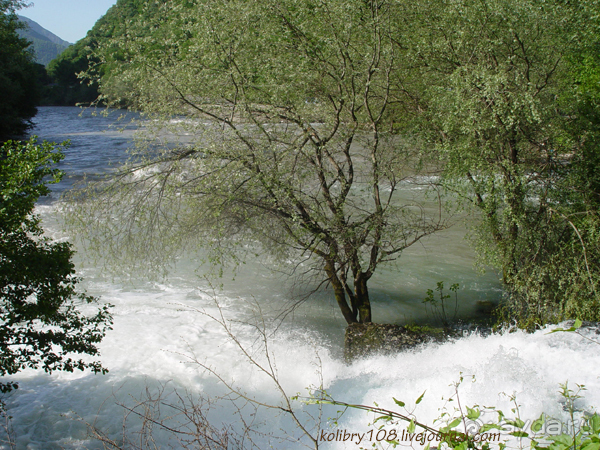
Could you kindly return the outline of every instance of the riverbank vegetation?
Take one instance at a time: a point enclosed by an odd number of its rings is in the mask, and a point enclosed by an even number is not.
[[[107,372],[99,361],[82,358],[83,354],[97,357],[99,343],[110,328],[112,317],[106,305],[89,314],[82,312],[82,306],[97,301],[93,297],[77,292],[78,278],[74,276],[73,249],[68,242],[54,242],[44,235],[39,216],[35,214],[34,207],[39,198],[50,193],[49,184],[60,182],[62,174],[55,166],[63,157],[59,146],[45,142],[39,145],[33,137],[28,142],[8,140],[12,136],[21,136],[29,127],[29,120],[35,113],[36,85],[34,81],[35,73],[28,42],[18,36],[19,23],[14,11],[23,4],[19,1],[3,0],[0,4],[0,160],[0,378],[0,393],[5,393],[17,387],[17,383],[3,378],[29,368],[40,368],[47,372],[91,369],[95,374]],[[0,400],[0,416],[4,413],[2,400]]]
[[[33,211],[38,197],[50,194],[47,184],[58,182],[63,174],[53,166],[63,157],[50,143],[37,144],[34,139],[26,143],[7,141],[0,148],[0,376],[13,375],[26,368],[42,368],[45,372],[82,370],[89,369],[95,373],[107,372],[100,362],[80,358],[82,354],[97,356],[99,352],[98,346],[113,321],[107,304],[91,314],[82,313],[82,306],[98,300],[77,292],[78,277],[74,277],[73,250],[69,242],[53,242],[44,236],[39,217]],[[17,383],[1,381],[0,392],[5,393],[16,387]]]
[[[383,264],[399,257],[407,246],[448,225],[444,205],[465,210],[473,222],[472,237],[482,261],[501,272],[507,295],[503,317],[527,328],[573,316],[597,320],[600,253],[598,230],[598,6],[593,2],[491,0],[479,3],[435,0],[406,4],[384,1],[296,1],[258,2],[169,1],[162,4],[139,1],[120,35],[110,31],[83,52],[94,63],[87,75],[101,88],[103,102],[144,112],[149,136],[134,159],[106,184],[94,185],[77,199],[79,226],[97,239],[98,248],[154,270],[179,256],[183,248],[209,247],[208,263],[219,269],[264,255],[333,289],[342,317],[349,323],[372,321],[368,281]],[[32,213],[33,203],[46,190],[44,175],[59,176],[49,164],[60,157],[33,143],[4,145],[2,160],[2,270],[7,280],[3,296],[9,314],[3,323],[6,348],[1,374],[13,373],[29,365],[64,371],[86,366],[102,372],[100,364],[70,359],[63,350],[96,354],[96,345],[111,323],[106,307],[87,320],[74,307],[75,284],[70,244],[42,240],[39,221]],[[174,393],[168,404],[148,390],[148,397],[126,406],[128,417],[141,416],[143,426],[114,439],[92,423],[89,430],[113,449],[153,446],[152,431],[172,426],[160,416],[168,407],[168,420],[182,418],[183,428],[168,430],[179,443],[227,448],[240,444],[227,428],[212,425],[197,397]],[[252,405],[289,414],[299,428],[284,432],[295,443],[301,433],[315,449],[323,439],[322,414],[295,404],[282,387],[263,324],[249,352],[220,316],[214,316],[242,357],[269,379],[281,397],[261,404],[218,372],[206,355],[187,355],[188,361],[216,376],[242,404],[250,406],[250,425],[259,422]],[[598,449],[598,416],[590,414],[580,427],[548,437],[552,448]],[[478,419],[482,409],[474,407],[445,418],[449,447],[477,446],[464,438],[467,419]],[[516,357],[501,350],[498,366],[489,364],[480,370],[536,375],[527,365],[506,365]],[[535,432],[528,435],[515,416],[505,429],[515,438],[533,438],[533,448],[544,448]],[[403,187],[429,188],[433,201],[398,196]],[[53,324],[51,335],[43,335],[31,322]],[[568,402],[578,396],[564,384],[563,397]],[[400,360],[382,370],[395,371],[404,363]],[[165,138],[167,145],[156,149],[154,138]],[[439,304],[446,299],[439,283]],[[507,426],[504,416],[492,424]],[[409,435],[418,424],[409,419]],[[308,417],[309,429],[298,417]],[[63,324],[67,334],[56,332]]]
[[[452,201],[469,214],[473,241],[482,262],[500,271],[507,295],[502,317],[528,327],[574,316],[597,321],[599,312],[598,159],[598,5],[594,2],[492,0],[476,3],[429,0],[405,4],[383,0],[363,2],[177,2],[137,5],[127,24],[127,33],[107,34],[92,51],[98,62],[87,75],[99,83],[103,102],[128,106],[151,116],[163,131],[170,127],[175,116],[187,116],[170,131],[196,136],[157,154],[155,149],[125,168],[110,187],[92,191],[104,193],[102,207],[83,210],[101,223],[127,198],[131,215],[121,230],[107,230],[119,252],[139,253],[132,235],[163,236],[143,242],[162,242],[152,255],[171,257],[192,242],[211,243],[211,261],[217,265],[243,259],[249,242],[254,243],[250,254],[265,252],[284,260],[311,261],[310,270],[324,274],[319,280],[331,286],[347,323],[371,321],[367,282],[380,263],[398,257],[406,246],[446,225],[441,215],[423,215],[419,203],[401,205],[393,196],[407,175],[442,175],[438,184],[454,194]]]
[[[39,106],[71,106],[82,105],[86,106],[97,103],[99,94],[97,83],[91,80],[85,80],[80,76],[91,68],[96,68],[103,73],[109,73],[111,69],[106,67],[98,68],[99,59],[95,57],[94,50],[98,45],[98,43],[114,37],[126,34],[129,21],[134,17],[143,14],[148,15],[153,6],[150,6],[143,11],[142,5],[148,3],[135,0],[119,0],[116,5],[108,9],[105,15],[101,17],[82,39],[67,47],[51,60],[43,60],[45,67],[37,67],[41,74],[38,78],[40,96],[37,101]]]
[[[28,50],[30,43],[18,35],[17,31],[23,26],[19,21],[15,12],[22,2],[7,0],[1,0],[0,5],[0,56],[0,143],[12,137],[21,135],[31,126],[29,121],[36,113],[36,106],[39,100],[39,90],[36,82],[37,72],[32,54]]]

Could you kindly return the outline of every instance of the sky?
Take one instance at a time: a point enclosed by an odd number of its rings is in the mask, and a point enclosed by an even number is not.
[[[116,0],[31,0],[32,6],[19,10],[18,14],[29,18],[64,40],[74,43],[85,36],[88,30],[92,28],[96,21],[105,14],[108,9],[118,1]]]

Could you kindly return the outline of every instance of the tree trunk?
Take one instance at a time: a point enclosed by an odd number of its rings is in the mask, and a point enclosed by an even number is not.
[[[333,288],[335,297],[339,307],[347,323],[349,324],[358,322],[356,315],[350,308],[346,299],[346,293],[343,285],[339,279],[335,270],[334,263],[326,260],[325,265],[325,271]]]
[[[371,308],[367,285],[368,279],[361,272],[355,279],[354,283],[355,285],[355,291],[360,323],[371,323]]]

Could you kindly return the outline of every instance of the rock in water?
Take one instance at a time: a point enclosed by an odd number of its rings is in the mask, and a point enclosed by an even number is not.
[[[420,344],[441,338],[442,330],[415,327],[410,329],[399,325],[369,323],[367,324],[355,323],[349,325],[346,330],[345,339],[345,347],[344,351],[345,359],[349,362],[357,358],[375,354],[388,354],[416,347]]]

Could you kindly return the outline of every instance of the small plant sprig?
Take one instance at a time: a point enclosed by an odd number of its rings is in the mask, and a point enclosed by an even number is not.
[[[574,333],[585,339],[594,343],[600,346],[600,342],[596,340],[590,338],[582,334],[579,330],[582,326],[583,322],[579,319],[576,319],[573,325],[569,328],[557,328],[547,333],[548,334],[552,334],[558,332],[569,332]]]
[[[451,294],[444,294],[444,281],[439,281],[435,290],[438,294],[436,295],[432,289],[427,289],[427,296],[423,301],[423,303],[430,306],[434,318],[440,321],[445,329],[449,328],[451,323],[455,322],[458,312],[458,296],[459,284],[457,283],[451,285],[449,290],[454,293],[455,302],[454,303],[454,310],[452,315],[450,318],[450,312],[448,303],[452,296]]]

